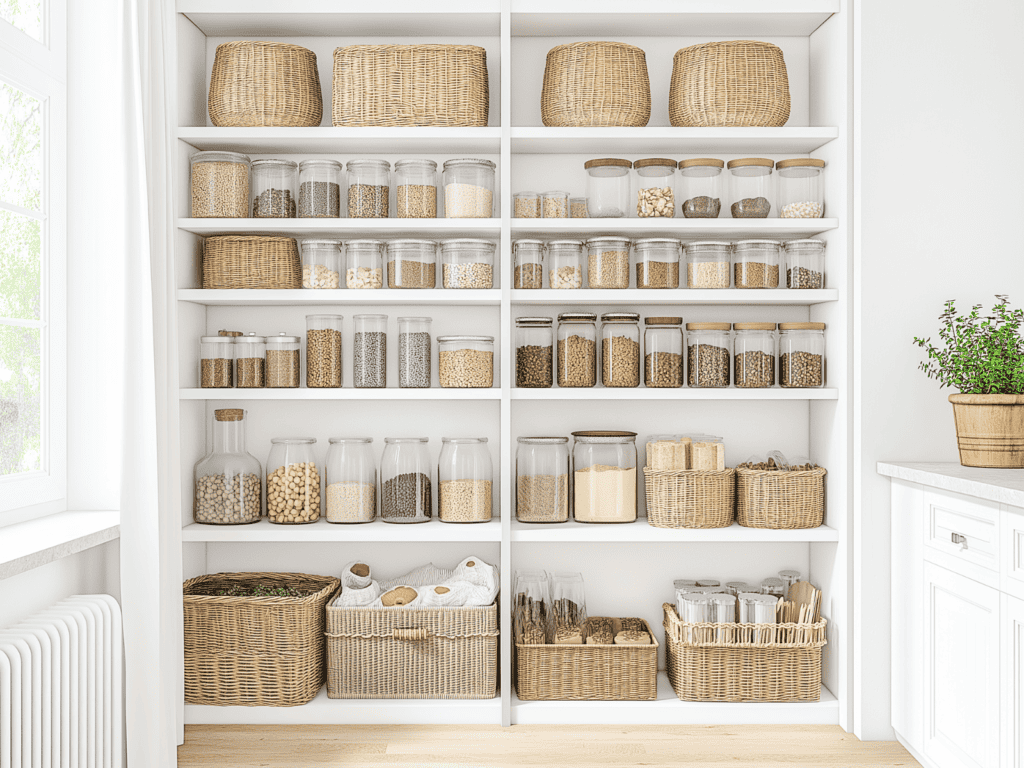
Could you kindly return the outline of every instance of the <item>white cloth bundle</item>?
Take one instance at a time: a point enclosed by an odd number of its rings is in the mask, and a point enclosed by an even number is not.
[[[340,607],[390,608],[394,607],[409,608],[485,606],[493,604],[500,586],[497,568],[476,557],[468,557],[452,570],[440,569],[430,563],[398,578],[380,582],[373,581],[368,574],[364,577],[349,571],[358,563],[349,563],[343,575],[343,590],[333,605]],[[353,586],[365,583],[362,587]]]
[[[352,589],[363,589],[367,587],[371,584],[372,580],[369,566],[363,563],[354,561],[347,564],[344,569],[341,577],[342,585],[345,590]]]

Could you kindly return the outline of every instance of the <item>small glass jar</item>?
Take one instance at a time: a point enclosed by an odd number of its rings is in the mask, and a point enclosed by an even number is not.
[[[516,520],[526,523],[562,523],[568,521],[570,493],[568,437],[518,437],[516,456]]]
[[[784,242],[786,265],[787,288],[796,289],[821,289],[825,287],[824,275],[825,271],[825,241],[811,239]]]
[[[346,246],[346,288],[351,289],[379,289],[383,287],[383,259],[384,241],[368,239],[349,241]]]
[[[718,218],[722,205],[724,172],[725,164],[722,160],[713,158],[696,158],[680,161],[678,186],[683,218]]]
[[[194,470],[194,494],[193,521],[200,524],[229,525],[254,523],[260,521],[262,505],[262,468],[259,461],[245,450],[245,412],[241,409],[214,410],[213,435],[213,450],[196,464]]]
[[[431,520],[433,507],[432,500],[431,469],[428,451],[428,437],[400,438],[386,437],[380,468],[381,484],[381,520],[387,523],[421,523]]]
[[[437,163],[428,159],[408,159],[395,161],[396,213],[398,218],[437,218]]]
[[[439,381],[442,388],[489,388],[493,386],[493,348],[494,336],[454,335],[452,336],[441,336],[437,338],[439,353]]]
[[[645,386],[653,388],[677,388],[683,386],[683,346],[682,319],[678,317],[646,317],[645,321],[644,344],[644,372]]]
[[[437,243],[431,240],[402,239],[389,241],[387,245],[387,263],[388,287],[408,289],[434,288],[436,284],[436,259]]]
[[[583,523],[631,523],[637,519],[637,504],[636,481],[637,470],[636,433],[615,431],[581,431],[572,433],[574,440],[572,456],[573,476],[574,520]]]
[[[492,461],[486,438],[461,438],[443,437],[438,466],[438,517],[440,521],[450,523],[481,523],[492,520]]]
[[[306,388],[341,388],[343,380],[342,351],[342,333],[343,315],[315,314],[306,317],[307,332],[306,337]]]
[[[681,252],[681,243],[677,240],[665,238],[649,238],[633,241],[633,247],[635,256],[636,284],[637,289],[679,288],[679,264]]]
[[[607,313],[602,316],[602,384],[606,387],[638,387],[640,383],[640,353],[639,314],[623,312]]]
[[[551,388],[553,381],[553,323],[550,317],[521,317],[516,319],[515,353],[516,357],[516,386],[524,388]]]
[[[589,218],[587,199],[586,197],[570,197],[569,202],[570,218]]]
[[[235,338],[230,336],[202,336],[200,340],[200,388],[234,388],[234,366]]]
[[[774,199],[773,176],[774,161],[764,158],[744,158],[731,160],[727,164],[730,181],[730,212],[732,218],[768,218],[773,212]]]
[[[276,159],[263,159],[252,162],[252,218],[296,218],[296,212],[298,173],[298,165],[295,161]]]
[[[629,285],[629,253],[630,241],[624,238],[614,237],[599,237],[590,239],[586,243],[588,250],[588,287],[592,289],[627,289]]]
[[[670,218],[675,217],[675,180],[677,161],[661,158],[649,158],[635,161],[633,165],[634,169],[634,185],[635,213],[637,218],[665,217]]]
[[[548,191],[541,194],[541,200],[542,218],[569,218],[569,193],[561,191]]]
[[[689,387],[708,388],[719,388],[728,387],[730,383],[731,349],[731,323],[704,322],[686,323],[687,339],[687,379]]]
[[[489,289],[493,287],[495,243],[480,239],[450,239],[441,242],[442,285],[447,289]]]
[[[350,160],[347,165],[348,179],[347,204],[349,218],[365,218],[376,219],[389,217],[389,205],[391,166],[389,161],[374,159],[364,159],[362,160]]]
[[[826,365],[824,336],[825,324],[818,322],[794,322],[790,323],[779,323],[779,359],[780,385],[785,388],[819,388],[824,386],[826,375]]]
[[[341,218],[341,191],[343,186],[344,168],[342,163],[327,159],[310,159],[300,163],[298,169],[299,173],[298,218]]]
[[[309,239],[301,241],[302,273],[302,288],[307,289],[339,289],[342,263],[342,244],[340,240]]]
[[[252,333],[235,338],[235,387],[240,388],[262,388],[266,386],[266,337],[258,336]]]
[[[300,353],[301,339],[297,336],[291,336],[282,332],[276,336],[270,336],[266,338],[266,388],[296,388],[300,386]]]
[[[548,242],[547,253],[549,263],[548,270],[548,283],[550,289],[581,289],[583,284],[583,245],[582,241],[566,240]]]
[[[541,210],[540,197],[538,193],[533,191],[524,191],[514,193],[513,198],[514,203],[513,208],[513,218],[519,218],[535,219],[541,217]]]
[[[706,242],[691,242],[685,245],[687,280],[687,287],[698,289],[724,289],[730,286],[730,276],[732,245],[727,242]]]
[[[243,154],[231,152],[207,151],[191,155],[191,218],[248,218],[250,202],[250,158]]]
[[[566,312],[558,315],[557,348],[557,374],[559,387],[574,388],[584,388],[596,386],[597,367],[596,314],[576,312]]]
[[[775,342],[775,324],[768,322],[733,323],[734,366],[733,383],[737,388],[769,388],[775,386],[775,369],[776,365]]]
[[[495,173],[496,165],[492,161],[480,159],[453,159],[445,162],[443,166],[444,208],[446,218],[491,218],[493,214],[493,203],[495,187]]]
[[[821,218],[824,214],[824,173],[825,161],[813,158],[794,158],[775,162],[775,167],[778,178],[778,201],[780,218]]]
[[[369,437],[335,437],[329,439],[330,446],[325,460],[326,504],[326,518],[329,523],[371,523],[376,518],[377,469],[372,447],[373,439]]]
[[[387,315],[379,314],[355,314],[353,318],[354,329],[353,342],[353,385],[357,388],[386,388],[386,367]]]
[[[544,243],[539,240],[518,240],[513,243],[514,265],[514,279],[513,283],[515,289],[539,289],[543,288],[544,254]]]
[[[270,522],[276,524],[304,524],[316,522],[320,518],[321,500],[321,479],[314,453],[315,438],[273,438],[267,465],[267,511]]]
[[[734,287],[740,289],[778,289],[779,281],[781,242],[769,240],[743,240],[733,244],[734,258]]]
[[[432,317],[398,317],[399,338],[398,359],[400,388],[427,388],[431,387],[432,369],[432,347],[430,334]]]
[[[583,164],[587,174],[586,199],[589,218],[622,218],[627,216],[630,209],[630,171],[633,166],[631,161],[616,158],[590,159]]]

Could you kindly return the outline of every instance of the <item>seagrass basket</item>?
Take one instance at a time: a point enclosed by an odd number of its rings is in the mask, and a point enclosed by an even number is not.
[[[217,127],[319,127],[322,117],[322,98],[315,54],[306,48],[290,44],[270,42],[236,41],[217,46],[211,77],[208,104],[211,121]]]
[[[660,470],[644,467],[648,524],[654,527],[702,529],[729,527],[734,520],[736,490],[735,485],[735,469],[716,471],[686,470]]]
[[[554,46],[547,54],[541,101],[541,113],[544,126],[559,127],[621,126],[640,127],[648,125],[651,113],[650,86],[644,50],[634,46],[615,42],[593,41]]]
[[[302,285],[301,259],[296,241],[292,238],[250,235],[208,236],[203,244],[202,263],[202,288],[207,289],[300,289]]]
[[[669,114],[671,125],[677,127],[778,127],[786,124],[790,113],[790,98],[787,72],[782,52],[777,46],[761,41],[735,41],[706,43],[681,49],[675,53],[669,95]]]
[[[820,467],[810,470],[792,471],[736,469],[737,502],[736,507],[738,524],[746,527],[768,529],[803,529],[819,527],[823,522],[825,502],[824,482],[826,469]]]

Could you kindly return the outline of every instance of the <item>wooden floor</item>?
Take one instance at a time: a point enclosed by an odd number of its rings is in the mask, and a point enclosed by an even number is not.
[[[186,726],[186,743],[179,748],[179,768],[306,768],[312,766],[399,766],[423,768],[465,766],[472,768],[599,766],[658,768],[672,766],[727,766],[731,768],[785,768],[793,765],[814,768],[884,768],[920,765],[896,742],[864,742],[834,726],[516,726],[504,729],[494,726],[199,726]]]

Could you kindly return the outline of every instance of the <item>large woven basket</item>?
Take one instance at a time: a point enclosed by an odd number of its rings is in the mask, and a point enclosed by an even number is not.
[[[660,470],[644,467],[648,524],[654,527],[703,529],[728,527],[733,523],[735,506],[735,470],[711,471],[689,470]]]
[[[488,125],[489,88],[485,48],[469,45],[424,44],[420,45],[356,45],[337,48],[334,53],[332,117],[334,126],[412,126],[475,127]]]
[[[790,113],[790,98],[787,72],[782,52],[777,46],[762,42],[741,40],[700,44],[682,49],[675,54],[669,96],[669,113],[671,125],[677,127],[778,127],[786,124]]]
[[[798,471],[771,471],[736,468],[737,488],[737,522],[744,527],[770,529],[803,529],[819,527],[823,522],[825,502],[824,481],[826,470],[820,467],[812,470]]]
[[[666,668],[669,679],[679,699],[686,701],[719,702],[763,702],[816,701],[820,700],[822,649],[826,642],[826,620],[822,619],[813,624],[692,624],[681,621],[674,606],[663,604],[666,638]]]
[[[247,235],[235,236],[211,236],[204,239],[202,259],[202,288],[207,289],[300,289],[302,285],[301,257],[294,238]]]
[[[310,702],[317,694],[325,680],[324,608],[341,587],[337,578],[291,573],[221,573],[192,578],[183,585],[185,701],[190,704],[250,706],[295,706]],[[287,587],[312,590],[306,597],[228,597],[205,594],[242,584]]]
[[[498,612],[496,603],[486,607],[443,607],[426,609],[404,608],[371,609],[327,607],[328,665],[328,697],[333,698],[358,699],[490,699],[497,693]]]
[[[289,44],[270,42],[236,41],[217,46],[211,77],[208,104],[211,121],[217,127],[319,127],[322,117],[322,98],[315,54],[306,48]]]
[[[640,127],[648,125],[651,113],[650,86],[644,50],[631,45],[614,42],[595,41],[566,44],[554,47],[547,54],[541,101],[541,113],[544,126],[563,127],[619,126]]]

